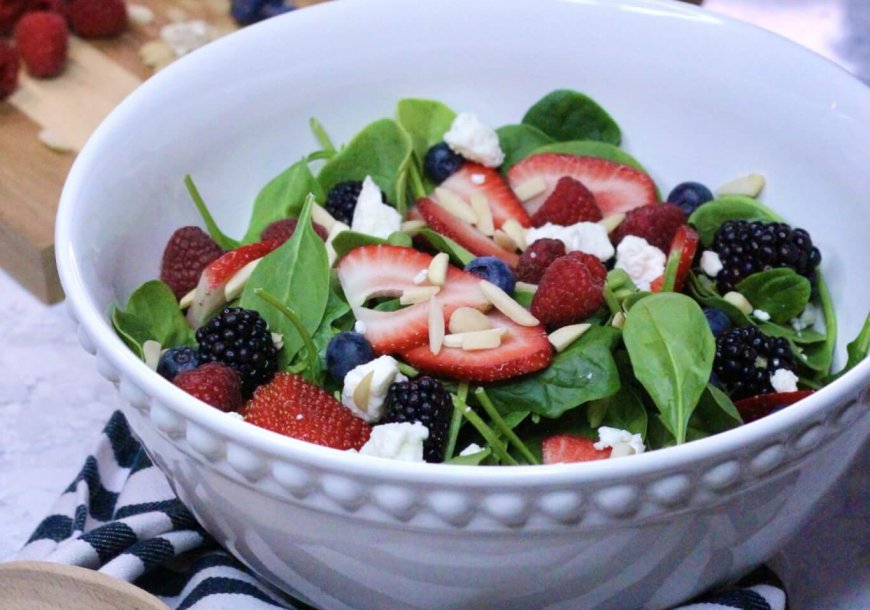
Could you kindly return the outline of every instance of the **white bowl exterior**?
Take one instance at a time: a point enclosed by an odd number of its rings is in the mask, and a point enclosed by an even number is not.
[[[435,97],[497,125],[515,120],[544,92],[563,86],[585,91],[601,102],[622,125],[628,150],[644,162],[664,191],[685,178],[716,184],[752,170],[767,175],[764,200],[795,224],[809,228],[824,254],[823,266],[841,315],[840,347],[856,333],[870,301],[866,230],[870,223],[870,175],[864,170],[870,151],[870,96],[865,88],[821,59],[769,35],[689,7],[655,2],[493,0],[422,3],[383,1],[335,3],[269,21],[207,47],[150,80],[109,118],[78,158],[62,196],[57,237],[59,270],[86,349],[97,354],[100,372],[119,384],[133,428],[187,505],[217,538],[266,578],[328,607],[489,606],[664,607],[767,558],[799,525],[806,513],[870,434],[867,361],[839,382],[788,410],[712,439],[634,458],[577,466],[491,469],[409,465],[351,456],[279,437],[218,414],[163,381],[125,349],[106,323],[105,312],[158,270],[161,246],[176,227],[199,222],[181,184],[183,174],[192,173],[221,225],[244,227],[251,202],[262,184],[314,147],[305,119],[317,115],[336,141],[345,141],[368,120],[392,114],[395,101],[404,96]]]

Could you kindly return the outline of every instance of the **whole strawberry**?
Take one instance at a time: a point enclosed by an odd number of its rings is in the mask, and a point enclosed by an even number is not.
[[[88,38],[96,38],[113,37],[120,34],[126,29],[128,17],[126,5],[123,0],[70,0],[67,13],[72,30],[81,37]]]
[[[163,254],[160,279],[169,286],[178,299],[196,287],[202,272],[209,264],[225,253],[211,237],[198,227],[194,226],[186,226],[175,231],[168,242]]]
[[[289,239],[294,234],[298,221],[294,218],[286,218],[274,222],[267,226],[261,234],[261,241],[278,241],[282,244]],[[322,240],[326,241],[328,234],[324,227],[312,222],[313,229]]]
[[[244,404],[241,392],[241,378],[235,370],[221,363],[211,362],[191,370],[178,373],[173,380],[175,385],[196,398],[224,412],[237,411],[242,408]]]
[[[665,252],[669,249],[671,242],[679,227],[685,224],[687,220],[685,212],[676,205],[667,203],[642,206],[627,212],[624,221],[615,229],[611,238],[614,245],[618,245],[625,236],[632,235],[643,238],[650,244]]]
[[[4,41],[0,38],[0,101],[11,95],[16,89],[18,85],[18,75],[20,64],[18,53]]]
[[[371,429],[367,423],[353,415],[350,410],[336,400],[327,391],[310,383],[300,376],[286,372],[277,374],[271,382],[258,388],[242,412],[247,422],[289,437],[341,450],[361,448],[369,438]]]
[[[556,239],[545,238],[534,241],[520,256],[516,271],[516,280],[536,284],[540,281],[548,267],[556,260],[566,254],[566,248],[563,242]]]
[[[543,275],[531,303],[531,313],[545,325],[551,328],[555,328],[583,321],[597,311],[604,303],[603,290],[607,272],[602,263],[594,256],[581,252],[572,252],[553,262]]]
[[[50,78],[56,76],[62,72],[66,62],[69,33],[65,19],[59,14],[48,11],[35,11],[27,13],[20,18],[14,29],[14,39],[16,48],[29,74],[38,78]]]
[[[569,226],[579,222],[596,222],[602,219],[602,213],[596,203],[594,194],[580,182],[570,177],[566,176],[559,179],[554,190],[539,209],[530,217],[533,227],[540,227],[548,223],[564,226]]]

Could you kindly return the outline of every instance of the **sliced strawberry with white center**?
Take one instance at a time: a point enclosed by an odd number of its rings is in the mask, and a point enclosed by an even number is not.
[[[688,225],[681,225],[673,237],[670,247],[667,265],[675,257],[680,257],[675,276],[673,291],[680,292],[683,288],[699,245],[699,234]],[[651,292],[661,292],[664,276],[660,276],[651,282]]]
[[[530,227],[531,223],[529,215],[518,198],[498,171],[475,163],[466,162],[460,169],[445,180],[440,186],[449,190],[458,195],[467,202],[471,202],[471,196],[475,193],[481,193],[486,199],[490,208],[495,228],[501,228],[505,221],[512,219],[518,222],[522,227]]]
[[[404,351],[401,355],[402,359],[424,372],[435,375],[476,382],[492,382],[506,379],[540,370],[549,365],[552,359],[552,351],[547,338],[547,334],[542,326],[528,327],[518,325],[499,312],[492,312],[488,316],[494,328],[506,328],[507,332],[502,337],[499,347],[488,349],[468,351],[458,348],[443,347],[437,355],[432,353],[427,344]]]
[[[356,248],[343,257],[336,268],[344,292],[357,320],[363,323],[364,334],[377,353],[392,353],[422,345],[428,350],[428,301],[417,303],[395,311],[380,311],[363,307],[367,300],[379,297],[397,297],[407,290],[421,288],[414,280],[421,272],[428,269],[433,256],[410,248],[387,245],[373,245]],[[479,277],[449,265],[444,283],[436,296],[447,320],[456,308],[465,306],[485,310],[490,305],[479,286]]]
[[[757,420],[783,408],[791,405],[811,395],[813,390],[798,390],[792,392],[770,393],[762,394],[749,397],[738,400],[734,403],[744,422],[747,423]]]
[[[207,266],[201,275],[194,294],[193,301],[188,311],[188,321],[197,329],[226,303],[225,287],[230,280],[248,264],[267,255],[281,245],[281,241],[263,241],[242,246],[223,255]]]
[[[508,180],[512,189],[516,191],[518,187],[536,178],[542,179],[547,189],[524,202],[526,210],[531,214],[536,213],[553,191],[561,177],[567,176],[579,181],[594,194],[596,202],[604,217],[657,202],[656,189],[652,179],[646,174],[632,167],[601,158],[552,153],[543,153],[528,157],[513,166],[508,173]]]
[[[477,256],[496,256],[512,267],[516,266],[520,257],[514,252],[510,252],[501,247],[492,239],[486,236],[470,224],[452,214],[448,210],[429,198],[421,198],[417,203],[416,207],[427,223],[433,230],[452,239]]]
[[[612,452],[611,448],[601,450],[594,448],[594,441],[587,438],[569,434],[558,434],[542,440],[542,456],[544,464],[566,463],[594,461],[609,458]]]

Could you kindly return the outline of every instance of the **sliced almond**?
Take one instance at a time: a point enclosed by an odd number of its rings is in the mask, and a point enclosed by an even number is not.
[[[435,198],[438,204],[445,208],[448,212],[466,222],[473,224],[477,224],[477,217],[469,205],[458,195],[449,189],[442,187],[435,187]]]
[[[739,177],[720,186],[716,191],[717,196],[734,195],[739,195],[751,197],[755,197],[760,194],[765,184],[765,178],[761,175],[756,173],[752,173],[747,175]]]
[[[340,221],[335,221],[329,233],[325,244],[328,256],[328,260],[330,267],[335,263],[338,257],[336,252],[332,245],[335,238],[338,234],[344,231],[350,230],[350,227],[346,224]]]
[[[227,302],[234,300],[241,295],[245,285],[256,267],[262,259],[256,259],[243,267],[231,277],[224,287],[224,294]]]
[[[470,200],[471,207],[477,218],[477,228],[484,234],[488,236],[492,236],[495,229],[491,210],[487,198],[482,193],[476,192],[471,195]]]
[[[450,318],[449,325],[450,332],[456,334],[490,329],[493,326],[490,320],[483,312],[471,307],[458,307],[453,313]]]
[[[587,331],[592,325],[585,323],[563,326],[548,335],[548,339],[557,352],[561,352]]]
[[[748,315],[754,310],[753,306],[743,294],[735,291],[730,291],[723,296],[724,300],[732,304],[745,314]]]
[[[143,344],[142,348],[143,352],[144,360],[147,366],[153,370],[156,370],[158,365],[161,354],[161,345],[159,342],[152,340],[146,340]]]
[[[433,257],[428,268],[428,282],[434,286],[441,286],[445,284],[449,260],[449,254],[442,252]]]
[[[444,340],[444,346],[449,347],[460,348],[466,351],[473,351],[487,349],[493,349],[500,346],[502,338],[507,332],[507,328],[491,328],[484,330],[474,331],[445,335]]]
[[[196,289],[194,288],[189,292],[182,297],[179,302],[179,309],[184,310],[190,307],[194,300]]]
[[[625,323],[625,314],[621,311],[614,314],[611,323],[612,327],[622,329]]]
[[[313,222],[321,226],[329,233],[331,232],[337,221],[327,210],[318,204],[313,204],[311,212],[311,218]]]
[[[525,228],[520,225],[519,222],[514,219],[508,219],[503,224],[501,228],[515,243],[517,248],[523,252],[527,247],[525,236]]]
[[[445,335],[445,330],[444,315],[440,303],[436,297],[432,297],[429,301],[428,321],[429,329],[429,345],[431,353],[436,355],[440,353]]]
[[[518,245],[507,233],[500,229],[496,229],[493,235],[493,239],[498,246],[510,252],[514,252],[518,249]]]
[[[411,305],[428,301],[440,291],[440,287],[436,286],[421,286],[419,287],[409,288],[404,290],[400,297],[400,305]]]
[[[142,4],[134,3],[127,3],[127,9],[128,17],[131,23],[135,25],[143,26],[153,24],[155,17],[153,10],[149,7]]]
[[[428,278],[428,269],[421,269],[414,277],[412,280],[415,285],[419,285],[424,283]]]
[[[609,233],[613,232],[625,219],[625,213],[617,213],[604,218],[599,222],[605,229]]]
[[[514,191],[515,195],[522,201],[527,201],[538,195],[544,193],[547,189],[546,183],[541,177],[536,177],[519,184]]]
[[[374,370],[371,370],[362,378],[352,393],[352,398],[356,407],[362,411],[365,411],[369,400],[374,373]]]
[[[405,221],[400,225],[400,229],[402,232],[409,233],[414,232],[426,227],[426,222],[422,220],[415,219]]]
[[[517,281],[515,285],[515,290],[534,293],[538,291],[538,285],[520,281]]]
[[[482,291],[489,301],[502,313],[521,326],[526,326],[531,327],[536,326],[540,323],[532,314],[513,299],[499,287],[485,280],[480,280],[480,286]]]

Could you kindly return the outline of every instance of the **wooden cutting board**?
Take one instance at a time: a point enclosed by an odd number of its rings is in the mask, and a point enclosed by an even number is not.
[[[132,23],[126,32],[115,39],[86,41],[76,38],[71,39],[67,66],[63,74],[54,79],[43,80],[31,79],[22,69],[19,90],[0,105],[0,265],[43,301],[56,302],[63,298],[54,260],[54,221],[62,186],[77,152],[102,119],[125,97],[154,72],[138,55],[143,44],[158,39],[161,28],[172,21],[203,20],[220,32],[229,32],[235,27],[229,15],[229,0],[129,0],[152,9],[155,17],[153,23],[142,25]],[[41,131],[71,150],[64,152],[53,151],[40,138]],[[294,3],[301,8],[324,0],[301,0]]]

